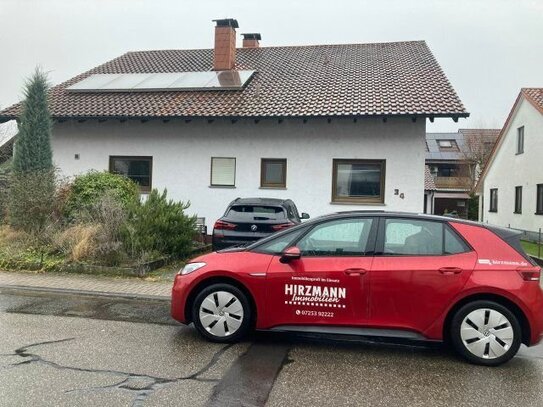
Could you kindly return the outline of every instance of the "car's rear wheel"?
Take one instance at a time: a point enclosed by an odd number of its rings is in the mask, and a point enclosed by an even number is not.
[[[249,331],[252,315],[251,308],[248,300],[246,296],[241,290],[234,286],[229,284],[214,284],[204,288],[204,289],[198,293],[193,304],[192,317],[195,326],[201,335],[210,340],[216,342],[235,342],[244,336]]]
[[[507,308],[500,304],[490,301],[482,300],[469,303],[458,310],[451,321],[451,338],[454,348],[460,355],[471,363],[489,366],[497,366],[510,360],[517,352],[521,343],[521,328],[517,317]]]

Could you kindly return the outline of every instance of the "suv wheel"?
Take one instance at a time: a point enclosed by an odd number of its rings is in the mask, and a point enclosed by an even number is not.
[[[210,340],[216,342],[235,342],[244,336],[249,329],[252,316],[251,310],[246,295],[236,287],[229,284],[214,284],[205,288],[197,295],[193,304],[192,315],[195,326],[201,335]]]
[[[490,301],[476,301],[465,305],[457,311],[452,320],[451,327],[451,338],[454,348],[460,355],[471,363],[489,366],[497,366],[510,360],[517,352],[521,343],[521,330],[519,322],[515,315],[507,308],[497,303]]]

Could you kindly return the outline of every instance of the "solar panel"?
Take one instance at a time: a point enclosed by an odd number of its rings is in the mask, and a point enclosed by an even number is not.
[[[66,90],[74,92],[134,92],[157,91],[195,91],[218,90],[239,90],[243,88],[253,75],[255,71],[251,70],[244,70],[240,71],[215,71],[193,72],[118,74],[94,74],[73,85],[69,86]]]

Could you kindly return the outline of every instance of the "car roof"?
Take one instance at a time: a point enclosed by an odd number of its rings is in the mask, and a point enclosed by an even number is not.
[[[431,220],[438,221],[464,223],[479,226],[487,226],[487,225],[477,222],[469,220],[444,216],[425,214],[410,212],[393,211],[375,210],[353,210],[351,211],[342,211],[329,214],[314,218],[314,220],[318,219],[335,218],[340,218],[359,215],[361,216],[390,217],[407,218]]]
[[[290,202],[290,199],[266,198],[255,197],[253,198],[237,198],[229,204],[230,206],[235,205],[271,205],[280,206],[285,203]]]

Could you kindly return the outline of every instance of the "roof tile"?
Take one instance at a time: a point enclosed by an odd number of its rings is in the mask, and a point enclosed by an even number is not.
[[[50,92],[50,109],[54,118],[131,117],[137,118],[146,117],[289,117],[335,116],[399,115],[468,116],[467,112],[424,41],[388,43],[248,48],[237,49],[236,69],[256,69],[254,77],[243,90],[137,92],[103,93],[71,93],[65,88],[95,73],[150,73],[196,71],[206,71],[212,68],[213,49],[130,52],[52,88]],[[0,120],[16,118],[21,112],[21,103],[0,112]]]

